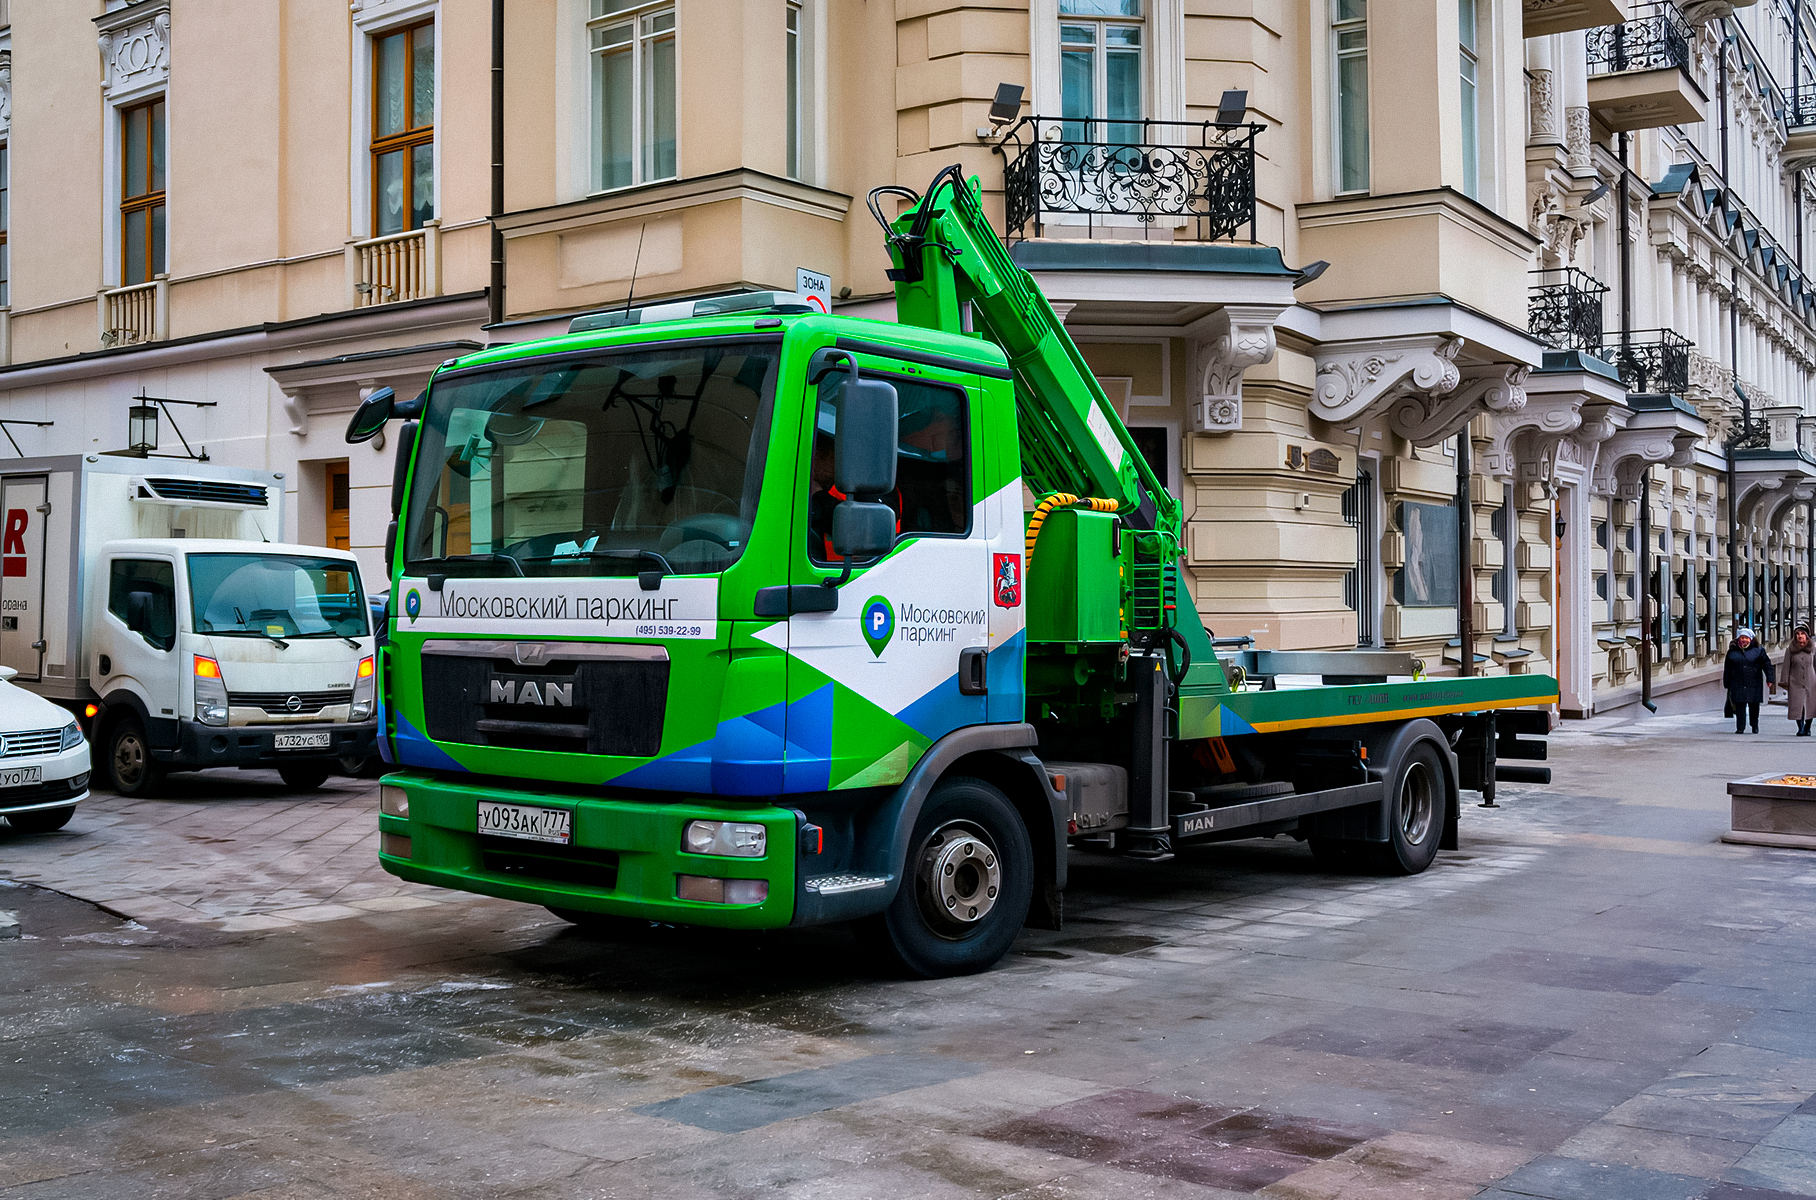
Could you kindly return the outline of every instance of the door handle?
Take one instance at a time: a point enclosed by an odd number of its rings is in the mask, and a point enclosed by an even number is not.
[[[958,678],[960,694],[965,695],[987,695],[987,650],[982,647],[971,647],[960,650]]]

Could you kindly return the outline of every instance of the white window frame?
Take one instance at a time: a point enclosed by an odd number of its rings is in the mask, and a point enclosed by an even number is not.
[[[1365,195],[1372,189],[1372,100],[1375,90],[1368,78],[1369,48],[1369,16],[1339,21],[1337,16],[1339,0],[1324,0],[1322,10],[1328,24],[1329,126],[1329,164],[1332,196]],[[1346,187],[1343,166],[1341,63],[1347,58],[1360,58],[1364,65],[1365,94],[1364,147],[1364,178],[1360,187]],[[1342,35],[1358,29],[1362,30],[1364,44],[1360,51],[1340,51],[1339,44]]]
[[[373,237],[373,196],[372,159],[374,40],[400,27],[432,20],[435,63],[432,157],[434,176],[434,220],[442,218],[444,189],[442,124],[444,64],[443,28],[439,0],[367,0],[353,13],[350,147],[350,216],[349,237],[357,241]]]
[[[1184,121],[1186,116],[1184,76],[1184,0],[1146,0],[1144,62],[1144,114],[1155,121]],[[1059,0],[1030,0],[1030,41],[1032,52],[1031,99],[1035,116],[1059,118],[1062,111],[1062,101]]]
[[[668,182],[684,177],[682,150],[683,69],[680,54],[681,6],[677,0],[647,0],[626,5],[622,10],[594,18],[589,3],[584,6],[581,42],[586,56],[585,77],[588,194],[604,194],[653,183]],[[592,28],[626,23],[632,23],[631,63],[633,73],[631,127],[634,148],[631,158],[633,179],[627,184],[604,186],[598,148],[602,113],[596,110],[592,97],[596,55],[591,46]],[[643,163],[646,151],[643,129],[643,43],[666,39],[675,42],[675,161],[673,174],[656,177],[645,177]],[[644,20],[666,13],[673,17],[673,26],[655,37],[643,33]]]
[[[820,186],[826,161],[826,146],[822,99],[827,93],[824,25],[827,0],[787,0],[788,7],[797,19],[794,51],[798,57],[797,85],[799,92],[797,107],[798,159],[794,173],[784,173],[799,182]]]

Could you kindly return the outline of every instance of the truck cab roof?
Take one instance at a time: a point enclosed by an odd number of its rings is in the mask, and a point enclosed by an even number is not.
[[[122,551],[171,554],[216,553],[233,553],[263,555],[288,555],[335,558],[352,563],[358,562],[353,552],[317,546],[244,540],[189,538],[138,538],[112,540],[103,544],[103,551],[117,554]]]

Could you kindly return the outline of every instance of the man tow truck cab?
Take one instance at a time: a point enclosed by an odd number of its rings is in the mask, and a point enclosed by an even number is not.
[[[1545,676],[1423,681],[1405,654],[1255,655],[1245,663],[1265,691],[1222,662],[1180,584],[1180,505],[1156,481],[1033,280],[1012,264],[982,215],[977,184],[948,169],[886,229],[900,324],[818,314],[793,294],[747,294],[580,317],[567,337],[483,351],[443,366],[415,402],[379,395],[354,416],[348,440],[362,440],[402,415],[390,537],[391,625],[380,653],[381,751],[396,768],[381,784],[381,864],[403,878],[539,903],[576,922],[627,917],[747,929],[858,920],[906,970],[929,976],[979,970],[999,959],[1026,922],[1057,928],[1073,845],[1160,863],[1186,842],[1284,834],[1308,840],[1323,859],[1416,873],[1456,839],[1461,787],[1493,792],[1500,756],[1542,758],[1546,713],[1557,686]],[[1347,685],[1293,687],[1285,676],[1350,679]]]
[[[13,682],[77,713],[94,747],[95,764],[122,794],[155,792],[168,772],[220,766],[276,768],[292,786],[317,787],[342,758],[374,752],[376,704],[374,638],[356,558],[346,551],[281,543],[283,486],[280,474],[204,463],[157,463],[124,456],[91,455],[9,461],[0,468],[0,507],[7,514],[0,576],[0,664],[17,671]]]

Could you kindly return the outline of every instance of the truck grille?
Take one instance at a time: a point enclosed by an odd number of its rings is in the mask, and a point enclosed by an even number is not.
[[[329,706],[351,704],[351,691],[347,689],[334,690],[260,693],[236,692],[229,694],[229,706],[259,708],[271,715],[291,715],[316,713]],[[298,700],[297,706],[293,708],[288,703],[293,696]]]
[[[426,649],[421,663],[427,732],[436,741],[508,748],[641,757],[658,754],[662,739],[669,666],[666,658],[627,661],[595,657],[556,659],[534,665],[521,665],[511,659],[474,656],[468,653],[437,653]]]
[[[58,729],[5,734],[0,758],[14,758],[46,755],[58,752],[61,746],[62,732]]]
[[[567,846],[528,846],[524,843],[506,839],[481,836],[479,840],[482,869],[488,873],[513,878],[543,880],[609,891],[615,887],[619,861],[618,852]]]

